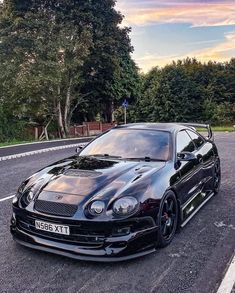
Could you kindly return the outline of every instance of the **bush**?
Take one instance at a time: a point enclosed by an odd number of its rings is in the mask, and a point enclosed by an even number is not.
[[[218,123],[221,125],[228,125],[232,123],[230,122],[235,122],[235,105],[228,102],[224,102],[224,103],[218,105],[217,108],[216,114],[217,122]]]
[[[3,108],[0,107],[0,142],[8,142],[16,140],[25,141],[30,140],[32,139],[32,135],[30,133],[27,129],[27,122],[18,120],[18,122],[13,116],[9,117],[9,116],[5,114]]]
[[[204,113],[203,114],[204,121],[212,123],[214,125],[230,125],[235,122],[235,105],[231,103],[227,102],[224,102],[219,104],[211,100],[207,99],[206,99],[203,104]]]

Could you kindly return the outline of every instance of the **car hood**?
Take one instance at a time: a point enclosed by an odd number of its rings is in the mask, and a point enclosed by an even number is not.
[[[151,183],[151,175],[165,166],[165,162],[150,162],[127,160],[116,160],[91,157],[83,157],[75,156],[50,166],[36,174],[30,180],[37,184],[41,181],[43,183],[37,195],[37,199],[46,201],[50,201],[71,204],[85,204],[89,201],[96,199],[100,199],[108,201],[124,195],[132,195],[143,194]]]

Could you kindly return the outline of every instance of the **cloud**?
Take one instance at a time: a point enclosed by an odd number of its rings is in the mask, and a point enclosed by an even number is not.
[[[189,57],[196,57],[205,62],[211,60],[226,61],[230,59],[232,54],[231,53],[231,52],[235,53],[235,32],[232,32],[225,34],[225,39],[223,42],[216,45],[210,48],[206,48],[193,52],[189,53]]]
[[[166,65],[167,64],[171,63],[174,59],[178,59],[179,56],[175,55],[172,55],[168,56],[153,54],[147,53],[144,56],[140,57],[136,57],[135,60],[137,64],[141,70],[142,71],[146,73],[147,72],[152,68],[156,66],[162,67]]]
[[[119,0],[117,8],[118,7],[126,17],[125,22],[126,25],[143,25],[155,23],[189,23],[193,26],[212,26],[231,25],[235,24],[235,8],[234,1],[226,0],[228,1],[186,1],[152,1],[154,0],[146,1],[129,1]]]
[[[136,56],[135,60],[143,72],[146,72],[155,66],[163,67],[167,64],[169,64],[174,60],[184,59],[188,57],[192,58],[196,58],[202,62],[207,62],[211,60],[223,62],[231,60],[231,54],[235,55],[235,32],[231,32],[226,34],[225,33],[225,37],[224,41],[211,47],[209,47],[194,51],[184,55],[174,55],[164,56],[146,53],[143,57]]]

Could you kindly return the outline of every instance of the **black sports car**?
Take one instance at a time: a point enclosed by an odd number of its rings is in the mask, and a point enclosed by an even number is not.
[[[209,125],[187,124],[148,124],[142,123],[115,127],[94,140],[72,157],[65,159],[47,167],[27,179],[20,187],[13,201],[13,214],[11,222],[11,232],[17,242],[26,246],[78,259],[101,261],[118,261],[132,258],[152,252],[158,247],[164,247],[172,241],[177,228],[184,226],[201,207],[214,195],[218,192],[221,178],[220,161],[217,149],[213,141],[213,135]],[[208,137],[204,137],[197,132],[194,127],[205,127],[208,131]]]

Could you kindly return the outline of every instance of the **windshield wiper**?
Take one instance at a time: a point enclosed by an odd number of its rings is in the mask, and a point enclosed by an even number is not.
[[[165,162],[165,160],[161,159],[152,158],[147,156],[145,157],[138,157],[128,158],[124,158],[122,159],[129,160],[137,160],[149,162],[152,161]]]
[[[93,154],[88,156],[95,157],[101,157],[116,158],[123,158],[120,156],[118,156],[106,154]]]

